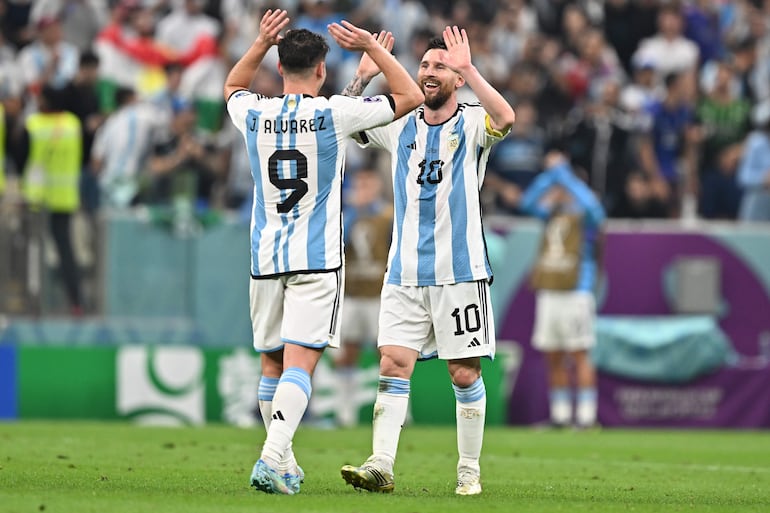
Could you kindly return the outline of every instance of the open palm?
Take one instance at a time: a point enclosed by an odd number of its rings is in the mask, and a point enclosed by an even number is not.
[[[358,68],[358,73],[360,76],[370,78],[376,76],[380,71],[380,69],[367,53],[364,53],[361,58]],[[394,38],[391,32],[380,31],[376,38],[378,43],[382,46],[389,52],[391,51],[394,45]]]
[[[456,72],[466,68],[471,65],[471,56],[467,33],[465,29],[460,29],[456,26],[451,27],[447,26],[443,33],[443,38],[447,48],[446,56],[444,60],[444,64],[451,69]]]
[[[280,32],[290,21],[286,10],[279,9],[275,10],[267,10],[261,19],[258,39],[262,40],[267,46],[272,46],[277,44],[281,40]]]

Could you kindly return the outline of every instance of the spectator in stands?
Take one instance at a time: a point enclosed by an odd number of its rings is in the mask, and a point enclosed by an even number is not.
[[[750,103],[736,94],[734,74],[730,62],[722,61],[717,67],[717,71],[712,86],[701,99],[697,107],[697,119],[700,129],[700,144],[698,172],[700,194],[699,211],[704,218],[721,218],[734,219],[737,215],[737,210],[740,197],[740,190],[736,182],[733,147],[742,143],[750,128]]]
[[[601,31],[593,29],[585,29],[576,39],[577,49],[575,55],[570,52],[563,55],[558,65],[558,82],[574,103],[578,104],[590,95],[595,93],[595,89],[600,87],[604,81],[609,80],[620,82],[624,80],[625,75],[613,49],[607,46]]]
[[[654,104],[649,108],[651,125],[649,131],[640,142],[640,154],[641,164],[648,177],[651,186],[665,193],[669,206],[669,216],[676,216],[680,215],[681,195],[694,193],[695,151],[694,113],[689,96],[688,73],[671,73],[665,77],[666,95],[663,100]]]
[[[634,145],[635,126],[632,117],[619,106],[619,83],[612,79],[608,79],[599,86],[593,98],[574,109],[567,118],[564,139],[564,147],[573,166],[585,175],[588,184],[599,197],[607,211],[613,211],[621,201],[628,171],[637,165],[638,160]]]
[[[518,61],[527,35],[533,32],[536,28],[534,24],[534,14],[523,0],[510,0],[501,4],[488,35],[493,50],[509,63]]]
[[[30,21],[34,23],[48,17],[60,17],[63,39],[75,45],[81,53],[90,50],[93,41],[108,19],[109,15],[107,3],[103,0],[40,0],[34,2],[30,14]]]
[[[561,52],[561,46],[556,39],[546,38],[539,34],[535,33],[526,38],[522,53],[521,60],[514,64],[508,83],[507,90],[503,93],[511,103],[518,103],[525,100],[534,102],[538,113],[539,124],[545,129],[547,138],[559,133],[563,124],[564,117],[572,105],[572,101],[558,84],[556,64],[557,59]]]
[[[642,41],[633,57],[642,61],[650,60],[656,63],[661,78],[671,73],[692,72],[696,71],[699,63],[699,51],[696,44],[684,37],[683,32],[684,27],[680,7],[676,4],[668,4],[661,7],[658,16],[658,32],[653,36]]]
[[[739,218],[744,221],[770,221],[770,103],[764,102],[755,109],[754,120],[756,127],[750,134],[746,142],[744,152],[738,172],[739,183],[743,190],[743,195],[740,207]]]
[[[203,39],[216,40],[220,35],[222,30],[221,23],[217,19],[210,16],[204,12],[206,0],[184,0],[157,22],[156,41],[180,54],[185,54],[192,50]]]
[[[158,119],[156,111],[149,103],[139,101],[135,92],[127,88],[119,88],[116,95],[118,109],[108,116],[104,123],[97,131],[91,153],[91,168],[99,177],[100,205],[111,209],[125,209],[135,204],[140,187],[140,181],[144,179],[145,164],[152,146],[152,141],[155,135],[167,129],[163,124],[164,119]]]
[[[101,109],[106,113],[114,111],[117,107],[115,93],[118,87],[133,89],[141,97],[147,87],[158,88],[157,80],[162,74],[162,66],[176,58],[176,53],[158,43],[155,38],[155,14],[152,9],[144,7],[135,0],[125,0],[116,4],[111,13],[111,19],[102,29],[93,45],[100,62],[99,77],[99,85]]]
[[[656,79],[656,66],[653,61],[639,61],[633,62],[633,69],[631,80],[622,87],[619,100],[622,108],[634,116],[636,125],[642,127],[649,125],[648,112],[649,107],[663,99],[665,95],[665,90]]]
[[[527,188],[539,172],[547,141],[543,129],[537,125],[537,111],[533,103],[526,100],[516,104],[517,119],[511,130],[510,134],[494,147],[490,153],[485,180],[488,186],[483,189],[482,195],[488,213],[520,215],[524,214],[518,208],[521,191]]]
[[[196,111],[190,103],[179,102],[175,105],[170,130],[170,138],[154,143],[148,162],[147,168],[149,175],[147,189],[142,195],[145,203],[171,205],[174,201],[180,199],[198,207],[208,207],[212,201],[216,183],[223,181],[225,158],[224,152],[217,148],[209,145],[196,133]]]
[[[655,18],[657,11],[656,2],[644,1],[624,0],[606,0],[604,4],[603,19],[603,29],[606,40],[615,50],[619,59],[627,73],[632,73],[632,56],[638,47],[640,41],[653,35],[655,31]]]
[[[684,23],[684,35],[698,46],[700,62],[702,63],[712,60],[720,59],[724,57],[725,50],[721,32],[719,5],[712,0],[693,0],[686,3],[682,11]]]
[[[63,39],[60,20],[55,17],[45,17],[36,22],[37,34],[34,41],[20,50],[18,56],[18,66],[22,73],[24,84],[30,94],[34,97],[39,93],[44,85],[49,85],[55,88],[61,88],[74,78],[77,72],[79,63],[79,51],[75,45]]]

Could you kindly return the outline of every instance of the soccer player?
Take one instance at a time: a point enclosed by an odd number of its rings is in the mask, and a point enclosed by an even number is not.
[[[533,346],[544,353],[548,372],[550,415],[551,424],[559,428],[573,423],[573,388],[576,392],[574,421],[579,429],[594,426],[597,418],[597,398],[595,370],[588,351],[595,343],[594,321],[596,314],[594,291],[597,281],[602,249],[602,228],[606,215],[600,201],[587,185],[573,173],[565,156],[560,151],[550,151],[545,158],[545,171],[538,176],[522,197],[520,206],[523,211],[541,218],[546,222],[541,248],[532,275],[532,287],[537,291]],[[574,377],[569,372],[570,366],[574,368]]]
[[[466,30],[447,26],[441,38],[433,38],[419,65],[417,80],[425,95],[425,103],[405,117],[386,126],[362,132],[358,137],[363,145],[386,149],[391,153],[395,219],[387,271],[381,297],[378,344],[381,354],[379,384],[373,418],[373,454],[359,467],[343,465],[342,478],[354,487],[376,492],[392,492],[394,488],[393,468],[400,434],[407,412],[411,377],[417,360],[435,357],[446,360],[456,399],[458,455],[456,494],[465,495],[481,494],[480,459],[485,420],[486,396],[479,357],[494,357],[495,333],[488,288],[492,275],[485,248],[479,196],[490,148],[508,133],[515,119],[513,108],[473,67]],[[347,93],[359,94],[377,72],[368,60],[362,59],[354,79],[346,88]],[[466,83],[478,97],[479,103],[458,103],[457,90]]]
[[[341,185],[346,142],[352,134],[393,121],[421,104],[424,96],[407,72],[382,45],[393,35],[380,33],[379,39],[347,22],[330,25],[329,31],[341,47],[353,51],[364,51],[383,71],[392,93],[373,97],[317,96],[326,78],[325,57],[329,47],[322,36],[306,30],[288,30],[283,38],[279,33],[290,22],[286,10],[268,10],[261,19],[258,38],[229,72],[224,88],[229,115],[245,139],[255,185],[251,226],[251,263],[250,304],[255,350],[261,353],[262,373],[259,389],[260,407],[268,434],[251,475],[251,486],[268,493],[297,494],[303,474],[295,462],[290,444],[311,397],[311,376],[325,347],[339,347],[337,328],[342,297],[342,250]],[[264,57],[273,44],[278,46],[278,70],[283,78],[283,95],[271,98],[247,90]]]
[[[345,306],[341,320],[342,339],[339,354],[335,360],[336,382],[338,397],[336,409],[337,421],[340,426],[349,427],[358,424],[358,418],[360,387],[357,382],[358,363],[363,349],[376,343],[378,330],[378,321],[383,274],[386,269],[391,238],[393,218],[393,206],[384,196],[384,180],[381,172],[374,168],[366,166],[359,169],[352,174],[345,175],[347,180],[352,180],[343,209],[345,249]]]

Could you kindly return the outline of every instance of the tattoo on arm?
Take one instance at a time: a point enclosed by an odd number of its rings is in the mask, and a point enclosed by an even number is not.
[[[368,84],[370,80],[365,80],[357,74],[341,92],[341,95],[346,96],[360,96]]]

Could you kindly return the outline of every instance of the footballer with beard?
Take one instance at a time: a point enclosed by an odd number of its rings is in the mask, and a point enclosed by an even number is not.
[[[344,480],[355,488],[387,493],[394,491],[394,464],[401,430],[406,418],[410,389],[410,379],[418,360],[433,358],[446,359],[456,399],[458,454],[456,495],[481,494],[480,459],[485,422],[486,394],[481,372],[480,357],[495,357],[495,332],[489,292],[492,270],[487,256],[482,223],[479,193],[491,147],[508,134],[516,116],[503,96],[484,79],[472,63],[466,30],[446,26],[441,38],[432,39],[420,63],[417,78],[425,97],[424,104],[405,116],[386,125],[361,132],[355,137],[361,146],[381,148],[391,153],[394,211],[392,241],[381,296],[378,343],[380,352],[379,383],[373,419],[373,454],[360,466],[344,465],[341,470]],[[355,77],[342,93],[357,96],[379,71],[370,58],[363,56]],[[459,103],[456,91],[467,84],[479,102]]]

